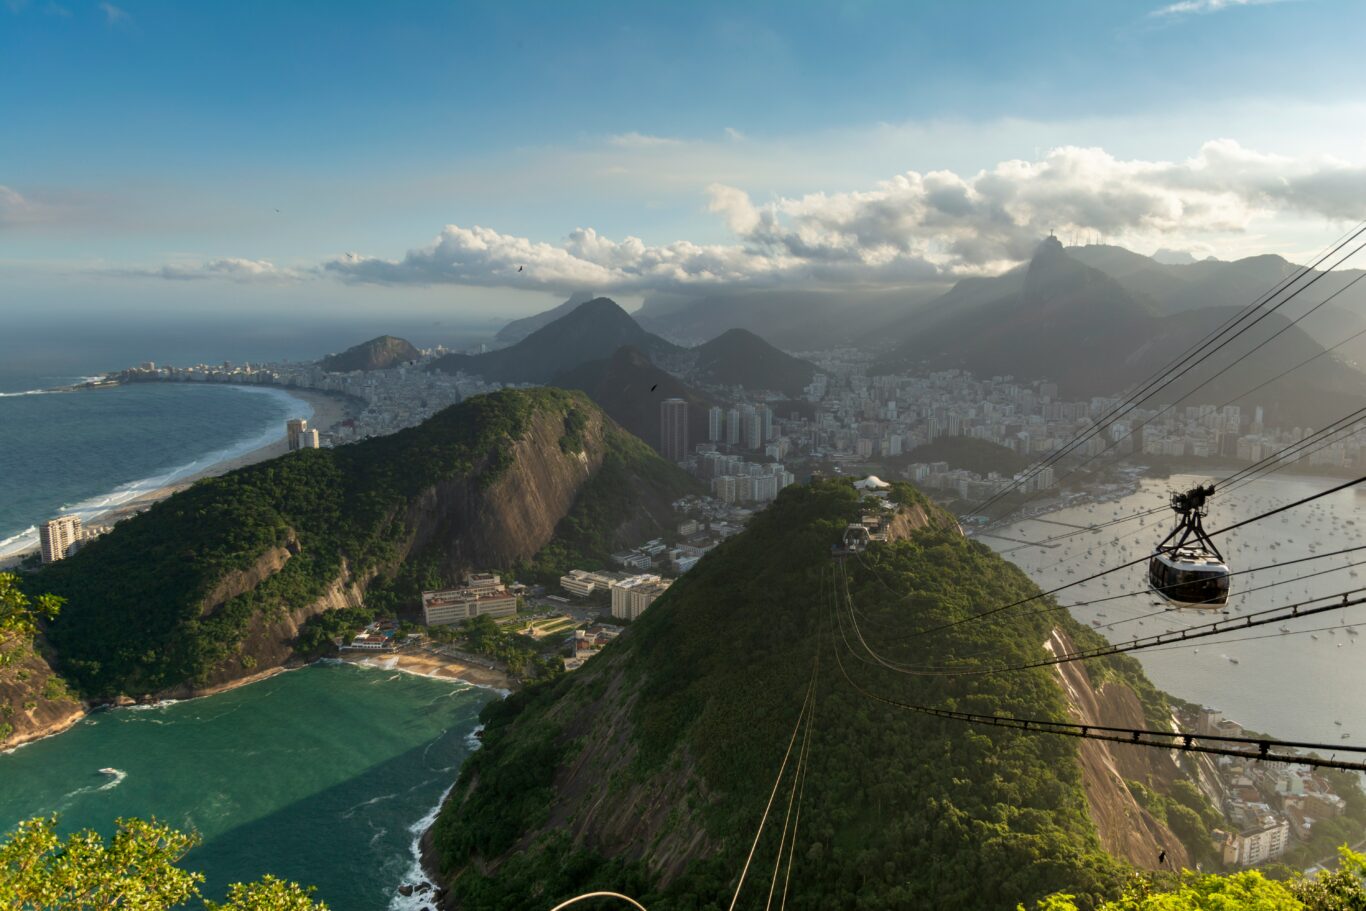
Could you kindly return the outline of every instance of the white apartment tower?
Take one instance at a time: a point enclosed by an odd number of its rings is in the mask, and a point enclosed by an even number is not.
[[[77,516],[62,516],[43,523],[40,529],[41,559],[43,563],[51,563],[66,557],[72,545],[79,541],[81,536],[81,519]]]

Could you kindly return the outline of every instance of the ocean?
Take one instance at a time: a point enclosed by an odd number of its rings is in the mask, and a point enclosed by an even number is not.
[[[36,524],[62,513],[79,514],[84,522],[98,524],[99,514],[152,490],[283,438],[286,419],[312,416],[312,406],[282,390],[224,385],[138,384],[107,389],[53,392],[55,387],[81,382],[82,376],[0,376],[0,558],[36,546]]]
[[[1366,604],[1190,643],[1133,652],[1155,684],[1175,696],[1220,710],[1248,728],[1281,738],[1323,743],[1366,743]],[[1366,595],[1366,550],[1328,557],[1329,552],[1366,545],[1366,497],[1348,489],[1215,538],[1233,573],[1227,617],[1235,620],[1253,612],[1353,590]],[[1055,542],[1055,548],[1026,547],[985,535],[982,541],[1019,565],[1046,591],[1148,554],[1173,526],[1170,509],[1152,516]],[[1188,609],[1169,610],[1146,590],[1146,566],[1140,564],[1062,591],[1056,596],[1078,620],[1115,642],[1210,622],[1220,615]],[[1210,476],[1183,476],[1143,482],[1139,491],[1118,501],[1066,509],[992,532],[1006,537],[1035,541],[1167,504],[1168,493],[1213,480]],[[1205,527],[1212,531],[1341,484],[1343,480],[1278,474],[1213,497]],[[1275,566],[1308,557],[1319,558],[1291,566]]]
[[[307,667],[208,698],[145,707],[114,709],[92,715],[67,732],[0,755],[0,833],[26,818],[58,812],[63,833],[89,827],[108,835],[117,817],[152,817],[180,829],[198,831],[204,840],[181,865],[206,874],[205,896],[221,900],[229,883],[254,880],[267,873],[317,887],[316,896],[336,911],[416,911],[427,902],[397,895],[397,886],[420,879],[415,843],[466,759],[476,747],[477,712],[496,694],[456,681],[428,678],[372,667],[328,663]]]

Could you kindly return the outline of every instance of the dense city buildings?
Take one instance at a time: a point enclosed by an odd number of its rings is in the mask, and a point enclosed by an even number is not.
[[[62,516],[44,522],[40,528],[41,559],[43,563],[51,563],[65,558],[82,539],[81,519],[77,516]]]
[[[110,380],[120,382],[154,381],[223,383],[303,389],[348,396],[357,401],[359,414],[326,428],[316,428],[319,446],[333,446],[366,438],[385,435],[415,425],[443,409],[474,395],[495,390],[501,385],[460,374],[450,374],[426,369],[430,362],[448,352],[441,347],[424,351],[419,360],[388,369],[340,373],[328,372],[316,363],[288,363],[197,365],[189,367],[159,366],[150,362],[109,376]]]
[[[688,428],[688,403],[680,398],[669,398],[660,403],[661,430],[661,454],[668,460],[676,463],[685,460],[689,451]]]

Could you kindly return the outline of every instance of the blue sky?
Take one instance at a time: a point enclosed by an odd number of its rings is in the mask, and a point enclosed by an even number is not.
[[[855,274],[883,284],[990,271],[1009,265],[1046,224],[1151,250],[1164,245],[1224,256],[1315,249],[1365,198],[1361,37],[1366,5],[1345,0],[1135,2],[425,3],[0,0],[0,266],[26,305],[194,308],[461,308],[508,314],[534,309],[581,283],[631,299],[685,285],[838,283]],[[928,206],[929,215],[888,225],[885,210]],[[990,208],[1011,210],[1009,232],[982,227]]]

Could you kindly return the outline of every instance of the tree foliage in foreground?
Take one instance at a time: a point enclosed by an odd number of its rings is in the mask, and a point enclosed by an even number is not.
[[[114,835],[108,841],[89,829],[62,838],[56,833],[57,817],[36,818],[20,823],[0,846],[0,911],[158,911],[186,907],[200,897],[201,874],[181,869],[177,864],[199,841],[198,835],[181,832],[152,820],[118,819]],[[201,902],[206,911],[327,911],[327,906],[310,898],[312,890],[268,876],[253,884],[232,884],[226,903]]]
[[[31,599],[20,590],[18,577],[15,573],[0,572],[0,669],[20,656],[37,631],[39,619],[48,620],[57,617],[63,600],[50,594],[43,594]]]
[[[1170,888],[1159,888],[1153,879],[1139,878],[1117,899],[1098,906],[1095,911],[1250,911],[1359,911],[1366,908],[1366,856],[1344,847],[1339,849],[1340,865],[1337,871],[1322,871],[1313,877],[1299,876],[1284,882],[1268,879],[1257,871],[1245,871],[1229,875],[1186,873]],[[1037,902],[1034,911],[1079,911],[1073,895],[1055,894]]]

